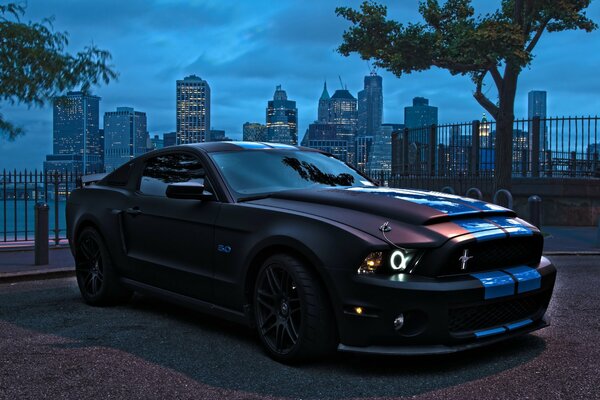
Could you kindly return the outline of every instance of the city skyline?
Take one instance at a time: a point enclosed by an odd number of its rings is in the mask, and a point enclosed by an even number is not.
[[[111,1],[91,3],[49,1],[28,3],[26,19],[36,20],[53,15],[55,29],[70,32],[70,51],[77,51],[91,42],[110,51],[121,78],[105,87],[94,88],[92,93],[103,98],[101,112],[124,106],[145,110],[148,116],[148,129],[151,135],[175,131],[175,94],[172,88],[175,81],[194,73],[210,83],[212,90],[212,128],[224,130],[231,139],[241,139],[242,124],[247,121],[263,122],[264,104],[272,95],[273,87],[281,84],[299,108],[298,133],[300,141],[310,123],[317,119],[318,100],[325,79],[331,92],[339,88],[338,74],[354,97],[362,87],[363,79],[370,71],[367,63],[354,56],[346,58],[334,52],[348,23],[334,15],[338,3],[325,2],[306,7],[298,3],[284,2],[268,7],[230,2],[158,2],[153,4],[130,2],[118,6],[120,13],[112,13]],[[567,32],[543,36],[531,68],[525,69],[521,77],[514,114],[522,118],[527,117],[527,94],[531,89],[548,91],[548,116],[596,114],[600,107],[600,100],[592,94],[600,90],[598,80],[590,80],[596,55],[590,52],[600,41],[598,33]],[[452,77],[446,71],[435,70],[404,76],[400,80],[384,70],[376,71],[384,80],[384,122],[403,122],[403,109],[416,96],[429,98],[440,110],[439,123],[462,122],[479,118],[483,111],[472,97],[473,86],[468,77]],[[52,114],[50,104],[42,109],[13,106],[1,103],[1,113],[26,129],[26,135],[12,142],[0,139],[0,154],[3,160],[2,167],[27,168],[41,164],[44,155],[52,152]],[[405,22],[419,20],[416,1],[388,4],[390,17]],[[598,21],[600,6],[593,2],[587,14]],[[489,7],[481,1],[475,1],[476,11],[487,12]],[[104,29],[98,21],[111,19],[111,29]],[[574,59],[586,53],[586,63],[573,63]],[[347,5],[356,6],[361,2],[348,0]],[[568,79],[564,79],[564,71],[572,71]],[[174,18],[178,20],[177,24],[168,23]],[[282,17],[293,14],[293,20]]]

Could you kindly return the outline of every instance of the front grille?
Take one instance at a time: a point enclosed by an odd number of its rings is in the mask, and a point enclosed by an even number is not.
[[[551,292],[547,291],[546,292],[521,298],[489,304],[450,309],[449,313],[448,326],[450,333],[470,332],[503,325],[529,318],[535,319],[540,317],[547,307],[549,302]]]
[[[451,252],[450,259],[441,275],[448,275],[478,272],[488,270],[504,268],[520,265],[532,265],[538,263],[542,254],[543,240],[540,234],[528,237],[509,238],[482,242],[475,242],[457,247],[454,251]],[[466,271],[461,270],[461,263],[459,259],[466,248],[468,251],[468,255],[473,258],[468,261]]]

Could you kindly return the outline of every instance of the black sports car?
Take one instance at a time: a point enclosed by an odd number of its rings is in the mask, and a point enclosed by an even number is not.
[[[127,300],[133,291],[145,292],[254,326],[269,355],[284,362],[322,355],[330,350],[390,354],[429,354],[453,352],[500,341],[548,326],[544,317],[553,289],[557,270],[542,254],[543,238],[537,228],[518,218],[513,211],[477,200],[440,193],[380,187],[344,163],[320,151],[284,145],[242,142],[218,142],[170,147],[140,156],[100,179],[88,179],[69,198],[66,210],[69,242],[76,261],[77,282],[85,301],[93,305],[108,305]]]

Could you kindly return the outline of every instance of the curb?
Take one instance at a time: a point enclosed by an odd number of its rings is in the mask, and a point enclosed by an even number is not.
[[[74,267],[63,267],[65,268],[41,269],[24,271],[0,273],[0,284],[13,282],[35,280],[53,279],[76,276]]]
[[[549,251],[547,252],[543,252],[544,257],[545,256],[600,256],[600,251]]]

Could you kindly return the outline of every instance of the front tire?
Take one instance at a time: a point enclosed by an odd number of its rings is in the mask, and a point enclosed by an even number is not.
[[[290,363],[320,357],[332,351],[335,345],[335,328],[333,315],[324,289],[313,272],[308,269],[306,265],[296,258],[285,254],[280,254],[269,257],[259,271],[253,295],[254,315],[259,338],[270,356],[279,362]]]
[[[108,250],[101,236],[96,229],[87,226],[78,236],[75,254],[76,272],[77,283],[81,294],[86,303],[95,306],[115,305],[127,301],[131,296],[132,292],[121,285],[112,264]]]

